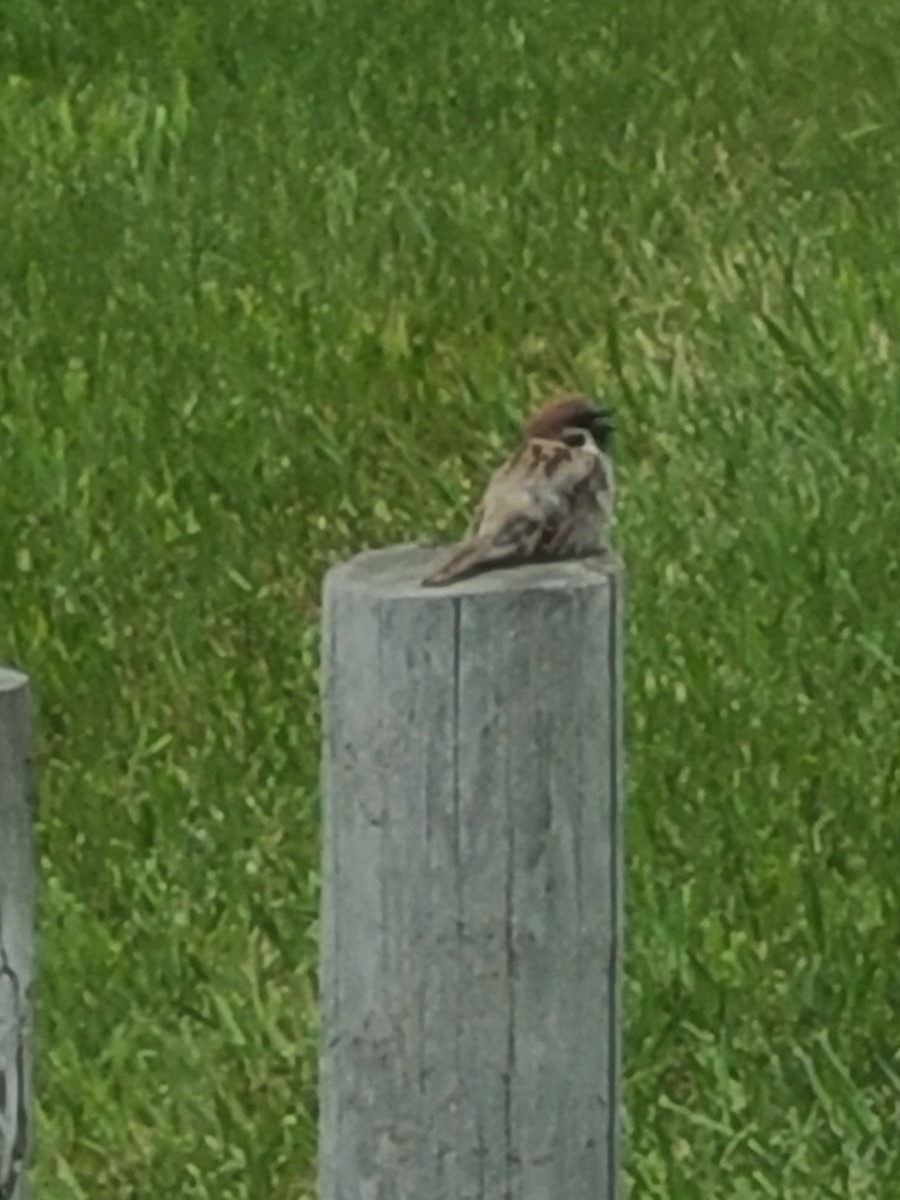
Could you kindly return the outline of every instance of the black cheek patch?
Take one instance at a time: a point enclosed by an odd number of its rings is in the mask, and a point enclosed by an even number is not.
[[[556,450],[548,457],[544,467],[545,473],[547,478],[551,478],[563,464],[571,461],[572,456],[567,444]]]

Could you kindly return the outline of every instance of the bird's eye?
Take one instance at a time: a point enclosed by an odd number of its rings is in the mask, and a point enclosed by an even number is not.
[[[588,436],[584,431],[578,430],[566,430],[562,435],[561,440],[564,444],[570,447],[582,447],[587,444]]]

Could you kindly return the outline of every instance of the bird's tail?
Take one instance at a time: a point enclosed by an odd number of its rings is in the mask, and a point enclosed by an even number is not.
[[[476,537],[460,546],[434,570],[422,580],[422,586],[430,587],[447,585],[476,573],[511,557],[511,547],[507,544],[499,543],[494,539]]]

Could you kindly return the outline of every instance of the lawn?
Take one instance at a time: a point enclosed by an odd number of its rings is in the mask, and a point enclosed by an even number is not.
[[[654,0],[385,3],[7,0],[0,23],[0,659],[31,673],[39,707],[40,970],[35,1200],[310,1200],[316,1166],[317,626],[323,569],[363,546],[456,533],[529,403],[558,385],[602,393],[618,409],[619,546],[629,566],[627,673],[628,825],[626,1036],[627,1169],[633,1200],[889,1200],[900,1195],[900,975],[897,958],[900,773],[900,375],[897,360],[900,312],[900,12],[892,0]]]

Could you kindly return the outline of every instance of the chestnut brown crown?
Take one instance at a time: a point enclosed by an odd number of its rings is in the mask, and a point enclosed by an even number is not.
[[[550,440],[565,440],[566,431],[583,430],[588,432],[601,450],[607,450],[613,433],[612,410],[593,398],[575,395],[559,395],[552,398],[531,415],[524,427],[525,438],[540,438]]]

